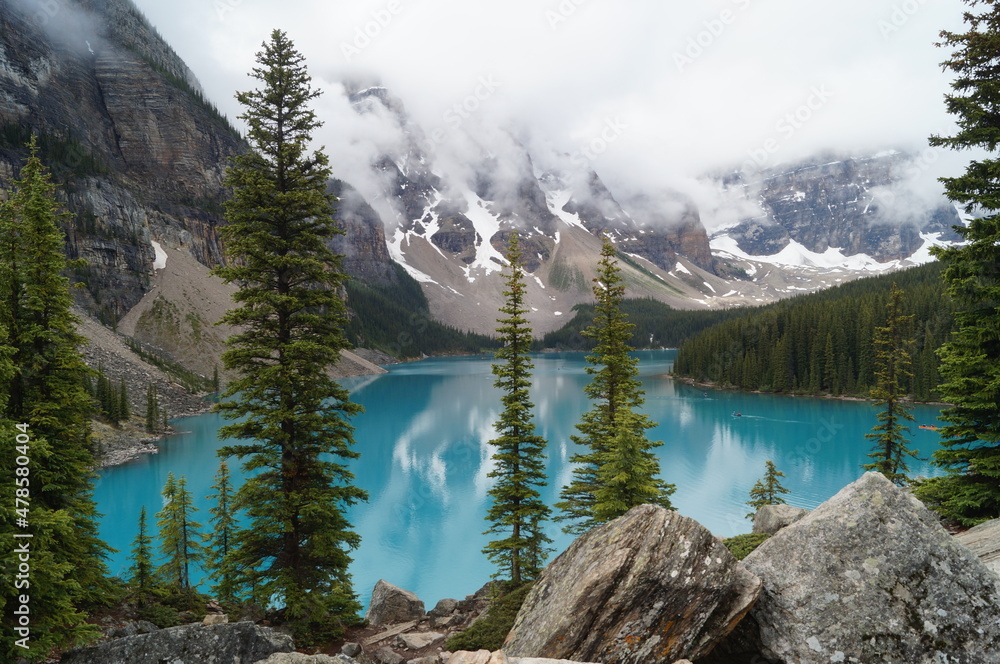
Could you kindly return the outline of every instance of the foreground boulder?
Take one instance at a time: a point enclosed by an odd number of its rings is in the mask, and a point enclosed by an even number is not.
[[[783,528],[799,520],[809,514],[809,510],[782,504],[775,505],[764,505],[759,508],[754,516],[752,533],[773,535]]]
[[[620,662],[669,663],[685,657],[693,659],[706,653],[744,616],[760,593],[761,581],[738,565],[734,557],[711,533],[695,521],[659,507],[644,504],[582,536],[544,570],[527,597],[504,647],[508,657],[536,657],[615,664]]]
[[[747,557],[742,563],[765,582],[760,599],[734,633],[705,662],[731,664],[766,661],[796,664],[843,662],[896,662],[910,664],[973,664],[1000,661],[1000,588],[994,575],[941,527],[937,519],[917,500],[878,473],[870,472],[838,493],[806,517],[780,531]]]
[[[424,603],[412,592],[399,588],[388,582],[380,579],[376,584],[373,590],[369,609],[366,615],[367,620],[371,626],[377,626],[400,623],[422,619],[425,614]]]
[[[95,646],[73,650],[65,654],[60,661],[64,664],[205,664],[251,664],[267,658],[274,653],[293,651],[293,643],[291,637],[250,622],[206,626],[199,624],[187,625],[111,640]]]
[[[955,536],[958,541],[970,549],[980,560],[985,566],[996,574],[1000,575],[1000,519],[995,519],[979,525]]]

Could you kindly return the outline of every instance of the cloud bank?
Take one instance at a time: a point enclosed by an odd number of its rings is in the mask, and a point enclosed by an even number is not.
[[[208,96],[232,119],[241,112],[232,95],[254,84],[247,76],[259,47],[273,28],[283,28],[304,54],[316,84],[326,92],[316,107],[326,125],[319,134],[338,176],[351,180],[371,150],[399,145],[399,127],[354,113],[344,97],[343,80],[380,82],[404,101],[413,119],[442,144],[471,127],[503,127],[548,152],[564,153],[592,166],[614,190],[680,189],[711,208],[712,192],[699,193],[697,179],[707,172],[740,167],[769,167],[826,152],[861,156],[889,148],[922,154],[929,134],[951,131],[943,100],[950,79],[938,64],[949,54],[935,45],[940,29],[961,30],[961,0],[851,0],[806,5],[792,0],[714,0],[696,3],[656,0],[634,0],[626,5],[605,0],[509,0],[499,3],[446,0],[286,0],[278,4],[261,0],[135,0],[137,4],[198,76]],[[921,172],[921,181],[958,173],[967,158],[940,153]]]

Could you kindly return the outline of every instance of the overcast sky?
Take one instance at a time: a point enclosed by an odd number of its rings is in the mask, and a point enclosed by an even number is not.
[[[322,135],[337,175],[349,176],[352,157],[343,151],[357,129],[345,115],[339,81],[349,78],[380,81],[398,95],[427,130],[446,129],[470,108],[477,122],[529,129],[533,137],[569,154],[584,154],[604,178],[656,187],[747,162],[774,165],[831,150],[856,156],[885,149],[926,151],[928,177],[954,173],[968,157],[927,150],[927,135],[950,130],[942,99],[950,77],[938,65],[948,54],[934,45],[941,29],[961,30],[961,0],[711,0],[696,2],[673,0],[503,0],[281,0],[135,0],[139,7],[193,69],[209,96],[232,119],[241,112],[232,94],[255,84],[247,77],[256,53],[273,28],[284,29],[304,56],[317,84],[328,91],[319,109],[327,123]]]

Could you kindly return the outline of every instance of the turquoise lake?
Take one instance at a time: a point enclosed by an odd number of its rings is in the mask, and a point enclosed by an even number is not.
[[[363,538],[352,568],[355,587],[365,605],[379,577],[416,593],[429,607],[443,597],[460,598],[481,588],[494,571],[482,553],[492,453],[488,445],[499,410],[499,392],[492,386],[491,359],[463,357],[426,360],[392,367],[387,375],[354,379],[345,382],[366,412],[355,419],[357,448],[363,455],[351,465],[358,484],[370,494],[369,502],[352,508],[350,519]],[[865,402],[786,397],[699,389],[664,378],[676,351],[637,352],[646,396],[646,412],[659,425],[649,435],[665,444],[658,450],[664,478],[678,487],[671,500],[679,513],[697,520],[718,535],[729,536],[750,531],[745,500],[770,458],[784,474],[788,503],[811,509],[860,476],[871,445],[864,437],[875,423],[876,408]],[[119,552],[108,561],[112,573],[124,574],[141,506],[146,506],[152,525],[162,504],[160,493],[168,472],[184,476],[200,510],[195,516],[207,533],[210,488],[219,463],[215,450],[224,444],[215,437],[222,419],[212,414],[175,420],[173,426],[182,433],[161,443],[161,452],[102,472],[95,486],[103,538]],[[582,388],[589,382],[583,353],[535,355],[534,398],[539,433],[549,441],[547,503],[553,505],[572,468],[567,461],[577,448],[570,440],[580,415],[589,407]],[[924,460],[938,445],[938,433],[916,428],[920,424],[937,425],[938,407],[917,406],[909,438]],[[548,530],[557,554],[572,541],[554,525]],[[927,461],[911,461],[911,476],[937,474]]]

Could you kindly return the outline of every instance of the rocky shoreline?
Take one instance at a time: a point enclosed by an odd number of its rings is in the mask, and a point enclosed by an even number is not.
[[[448,652],[446,638],[482,618],[489,605],[490,585],[462,600],[443,599],[429,612],[415,595],[381,580],[374,589],[366,626],[348,632],[348,641],[325,653],[295,653],[291,639],[278,628],[247,622],[228,624],[228,617],[212,612],[203,623],[159,630],[147,623],[122,626],[104,643],[65,654],[63,664],[161,663],[270,664],[538,664],[557,661],[598,662],[605,664],[808,664],[884,662],[974,664],[1000,661],[1000,577],[996,572],[1000,551],[1000,520],[986,524],[966,538],[950,536],[921,502],[877,473],[868,473],[811,512],[787,510],[769,515],[773,535],[740,563],[710,532],[695,521],[658,507],[644,504],[580,537],[535,579],[501,651]]]

